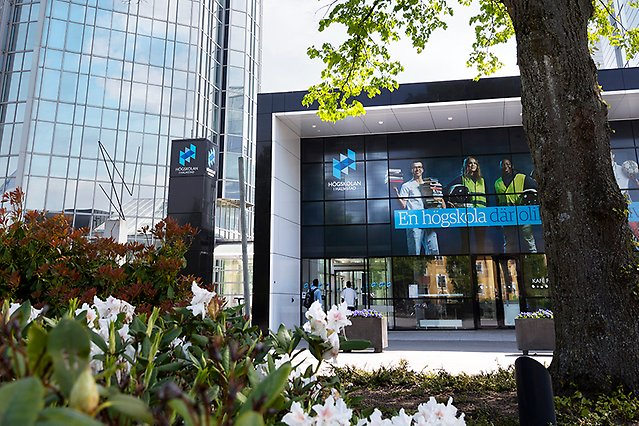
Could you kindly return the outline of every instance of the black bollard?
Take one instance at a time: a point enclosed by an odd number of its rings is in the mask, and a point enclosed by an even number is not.
[[[520,426],[544,426],[557,424],[554,406],[552,384],[550,375],[547,370],[542,364],[531,358],[523,356],[518,358],[515,362],[515,366]]]

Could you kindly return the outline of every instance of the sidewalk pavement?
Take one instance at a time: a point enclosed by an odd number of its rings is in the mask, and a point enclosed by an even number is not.
[[[514,329],[503,330],[428,331],[388,331],[389,345],[382,353],[375,353],[371,350],[346,353],[340,353],[334,365],[339,366],[351,365],[368,370],[373,370],[383,366],[397,365],[401,359],[407,360],[410,369],[417,371],[431,371],[444,370],[452,374],[466,373],[473,374],[491,371],[512,365],[522,352],[517,350]],[[552,360],[552,352],[531,353],[531,356],[544,365],[549,365]]]

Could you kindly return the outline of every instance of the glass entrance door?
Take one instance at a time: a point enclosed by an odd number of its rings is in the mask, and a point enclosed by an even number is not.
[[[520,313],[520,301],[519,284],[518,261],[514,258],[500,258],[497,260],[500,295],[499,299],[503,313],[503,326],[515,326],[515,317]]]
[[[351,286],[357,292],[356,307],[360,309],[363,307],[363,296],[367,282],[365,270],[365,259],[357,258],[355,259],[332,259],[331,264],[331,274],[332,282],[330,288],[327,306],[328,310],[333,304],[337,305],[341,303],[341,296],[343,289],[347,287],[347,282],[351,282]]]
[[[476,300],[478,323],[479,327],[484,328],[514,326],[514,318],[520,311],[519,282],[518,263],[516,258],[507,257],[476,256],[474,264],[474,274],[476,293]]]

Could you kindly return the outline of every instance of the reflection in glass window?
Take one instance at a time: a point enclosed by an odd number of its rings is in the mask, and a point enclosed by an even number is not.
[[[395,176],[394,171],[390,170],[389,169],[387,161],[366,161],[366,189],[368,198],[388,197],[390,185],[396,185],[401,177]]]
[[[71,125],[63,124],[58,123],[55,127],[54,137],[53,144],[53,153],[61,155],[68,155],[70,147],[71,139],[71,133],[72,127]]]
[[[37,121],[33,145],[34,152],[49,153],[51,148],[51,143],[54,131],[54,127],[53,123],[46,122],[42,121]]]
[[[28,179],[25,191],[25,208],[33,210],[43,210],[45,207],[45,198],[47,190],[47,179],[44,177],[35,177],[31,176]]]
[[[541,254],[530,254],[522,256],[522,263],[525,298],[526,302],[525,311],[533,311],[542,308],[546,309],[550,308],[550,288],[551,284],[548,279],[547,263],[545,255]]]
[[[472,300],[472,277],[470,269],[470,258],[466,256],[446,256],[444,257],[400,257],[392,258],[393,266],[393,276],[392,289],[395,302],[396,328],[474,328]]]
[[[56,70],[45,69],[43,72],[42,82],[42,86],[40,96],[46,99],[57,100],[60,80],[60,72]]]
[[[68,158],[64,157],[51,157],[51,167],[49,175],[55,177],[66,177],[67,171],[68,162]],[[64,188],[63,184],[61,188]]]
[[[389,201],[386,199],[379,200],[367,200],[367,219],[368,223],[387,223],[391,222],[391,219],[389,207]]]

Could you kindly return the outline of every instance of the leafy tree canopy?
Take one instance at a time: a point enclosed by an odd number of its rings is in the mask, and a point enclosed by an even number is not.
[[[437,0],[334,0],[326,6],[325,16],[319,23],[319,31],[323,31],[333,25],[344,27],[348,36],[343,43],[337,46],[330,43],[310,47],[307,52],[310,57],[321,59],[325,64],[320,83],[311,87],[303,102],[306,107],[318,102],[320,118],[327,121],[337,121],[349,116],[361,115],[365,113],[362,103],[355,99],[363,93],[372,98],[385,89],[392,91],[398,87],[396,77],[403,69],[402,65],[391,57],[388,46],[405,36],[409,38],[418,52],[422,51],[434,31],[447,28],[446,18],[454,14],[454,5],[469,6],[478,1],[479,12],[471,18],[469,24],[476,34],[467,65],[477,70],[477,78],[492,74],[504,65],[494,52],[494,47],[507,42],[515,33],[505,2],[495,0],[459,0],[455,1]],[[597,42],[602,38],[608,39],[611,45],[621,47],[628,57],[635,57],[639,51],[639,28],[625,28],[619,11],[614,10],[613,0],[593,0],[594,11],[589,26],[590,49],[594,51]],[[639,0],[628,4],[634,8],[639,7]]]

